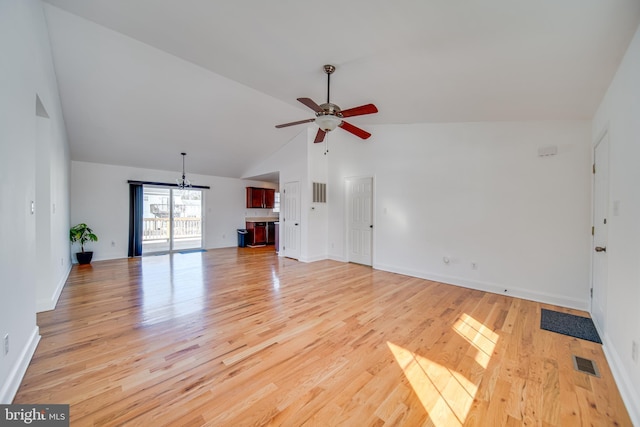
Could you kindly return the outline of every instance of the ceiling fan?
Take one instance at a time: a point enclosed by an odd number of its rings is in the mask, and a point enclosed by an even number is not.
[[[341,110],[339,106],[330,102],[330,76],[335,70],[335,66],[331,65],[324,65],[324,70],[327,75],[327,102],[323,104],[319,105],[309,98],[297,98],[297,100],[313,110],[314,110],[316,117],[314,118],[277,125],[274,127],[281,128],[306,123],[315,122],[319,127],[314,143],[324,142],[325,134],[339,127],[363,139],[369,138],[371,134],[343,120],[343,118],[376,113],[379,112],[374,104],[368,104],[345,110]]]

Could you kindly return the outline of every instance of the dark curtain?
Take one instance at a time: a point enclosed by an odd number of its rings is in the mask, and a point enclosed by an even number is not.
[[[138,183],[130,183],[130,204],[129,227],[129,244],[128,257],[142,256],[142,237],[143,215],[143,185]]]

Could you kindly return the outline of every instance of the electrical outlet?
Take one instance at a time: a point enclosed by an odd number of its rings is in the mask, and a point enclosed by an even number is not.
[[[115,247],[116,244],[115,241],[111,241],[111,246],[114,247]]]
[[[3,352],[5,356],[9,353],[9,334],[7,334],[4,336],[3,343]]]
[[[222,239],[226,239],[226,235],[224,232],[222,235]]]
[[[632,341],[632,350],[631,354],[632,360],[636,363],[638,363],[638,344],[636,341]]]
[[[477,270],[478,266],[476,262],[471,262],[471,269],[473,270]]]

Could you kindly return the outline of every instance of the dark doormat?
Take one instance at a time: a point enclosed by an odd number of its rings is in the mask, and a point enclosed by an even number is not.
[[[549,331],[602,344],[602,342],[599,336],[592,319],[574,315],[550,310],[542,309],[540,328]]]

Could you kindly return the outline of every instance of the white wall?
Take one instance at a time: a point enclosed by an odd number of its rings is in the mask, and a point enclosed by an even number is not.
[[[181,171],[165,171],[73,161],[71,165],[71,224],[85,222],[92,228],[99,238],[98,242],[91,242],[84,249],[94,250],[94,260],[125,258],[128,254],[129,212],[129,189],[128,180],[174,183],[176,178],[180,176]],[[245,216],[267,215],[269,210],[254,210],[246,209],[246,186],[273,187],[270,183],[229,178],[190,174],[187,169],[187,177],[193,185],[210,186],[208,190],[203,190],[205,215],[204,232],[204,246],[206,249],[237,246],[237,229],[245,227]],[[79,251],[78,247],[74,247],[73,253]]]
[[[608,267],[605,324],[599,326],[603,335],[604,348],[622,394],[635,424],[640,426],[640,361],[631,359],[632,342],[640,343],[640,166],[640,27],[634,37],[612,83],[607,92],[593,120],[592,140],[594,145],[603,132],[608,131],[610,145],[608,239],[607,247]],[[618,214],[614,216],[612,207],[615,202],[619,205]]]
[[[280,180],[280,188],[282,189],[286,183],[299,182],[301,212],[300,225],[301,229],[300,256],[299,260],[305,262],[327,257],[323,252],[318,259],[313,242],[308,238],[311,232],[310,223],[315,220],[309,218],[310,206],[310,195],[309,166],[308,162],[310,130],[302,128],[300,133],[276,152],[251,168],[242,176],[247,177],[258,176],[269,173],[279,172]],[[283,242],[284,227],[280,227],[280,242]]]
[[[328,250],[328,203],[313,203],[313,182],[324,183],[328,183],[328,170],[329,160],[332,148],[333,134],[331,133],[325,136],[325,143],[313,143],[318,129],[313,125],[307,132],[308,156],[307,155],[308,180],[304,191],[303,204],[306,209],[306,216],[307,230],[305,250],[305,260],[312,261],[327,258]],[[328,193],[331,190],[327,188]]]
[[[312,182],[328,183],[328,168],[329,156],[325,154],[326,144],[313,144],[317,130],[316,126],[302,127],[301,132],[278,151],[250,169],[243,176],[250,177],[279,171],[280,179],[280,189],[288,182],[299,182],[300,193],[299,197],[301,213],[300,218],[300,230],[301,236],[299,260],[303,262],[311,262],[327,258],[328,212],[328,203],[312,203]],[[284,227],[280,227],[280,240],[282,243]],[[331,142],[331,134],[326,139]]]
[[[0,351],[0,403],[10,403],[19,385],[39,339],[39,334],[36,322],[36,311],[42,297],[54,304],[59,283],[64,282],[70,266],[68,239],[69,213],[68,206],[69,191],[68,187],[69,163],[68,146],[52,62],[45,20],[40,2],[35,0],[0,0],[0,50],[2,57],[0,64],[0,170],[0,293],[0,339],[8,333],[10,342],[8,355]],[[41,204],[36,196],[36,173],[38,130],[36,111],[36,96],[42,101],[41,113],[49,116],[47,124],[41,129],[48,145],[49,161],[43,160],[50,178],[50,193],[40,196]],[[31,201],[36,202],[36,213],[45,212],[46,231],[49,235],[44,237],[36,234],[36,214],[31,214]],[[49,270],[50,281],[43,276],[42,288],[36,285],[40,267]],[[47,241],[48,245],[39,252],[37,242]],[[58,208],[53,212],[53,202]]]
[[[36,306],[38,312],[53,310],[62,291],[71,266],[68,237],[69,229],[69,152],[68,145],[61,139],[55,137],[54,124],[50,117],[39,116],[36,120],[37,131],[35,145],[36,169],[35,173],[36,179],[36,256],[38,267],[36,271]]]
[[[282,184],[290,180],[301,181],[302,230],[301,261],[310,261],[327,258],[346,261],[345,214],[345,178],[370,176],[374,178],[374,240],[373,263],[375,268],[586,310],[589,306],[590,271],[591,151],[590,123],[586,121],[564,122],[523,122],[396,125],[376,126],[371,139],[363,141],[339,130],[330,134],[329,152],[325,157],[323,144],[312,144],[315,131],[312,127],[245,175],[252,176],[280,170]],[[328,204],[311,204],[311,183],[315,180],[328,183]],[[551,146],[557,147],[557,156],[538,157],[538,149]]]
[[[345,261],[345,178],[371,176],[374,180],[374,238],[373,263],[375,268],[495,292],[584,309],[588,309],[590,220],[590,128],[588,122],[500,123],[472,123],[397,125],[377,126],[371,129],[373,135],[368,141],[361,141],[343,132],[334,132],[329,155],[329,257]],[[551,157],[538,157],[538,148],[556,145],[558,154]],[[450,259],[449,265],[443,262],[444,256]],[[471,262],[477,263],[477,270],[471,268]]]

